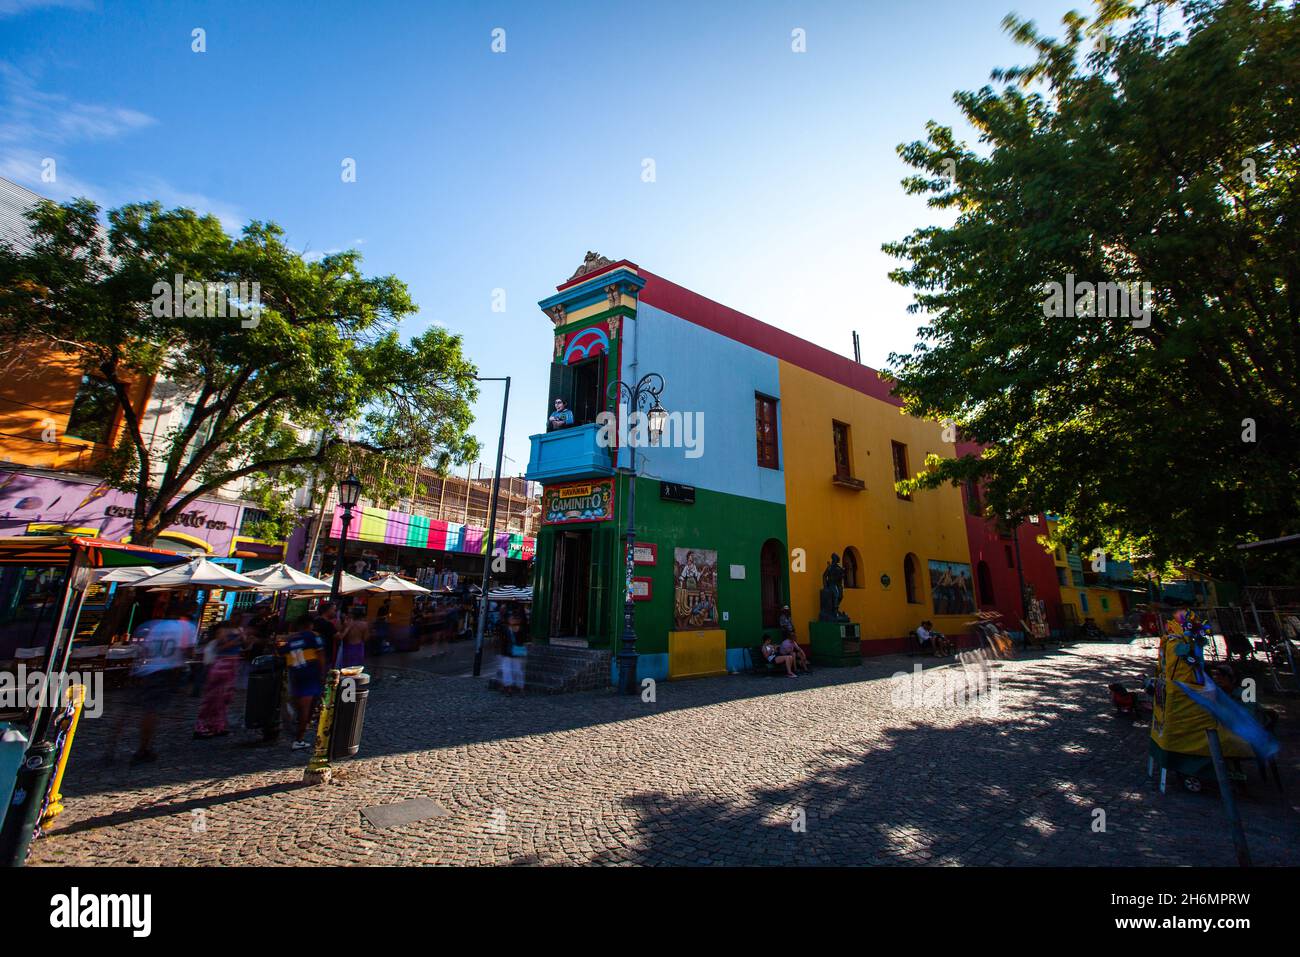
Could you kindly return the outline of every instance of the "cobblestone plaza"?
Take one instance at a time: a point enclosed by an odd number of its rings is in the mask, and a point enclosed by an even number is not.
[[[82,723],[64,790],[68,808],[33,849],[32,864],[261,865],[639,864],[644,865],[1233,865],[1233,850],[1216,792],[1161,794],[1146,774],[1147,726],[1113,713],[1104,684],[1142,671],[1141,651],[1125,644],[1079,644],[997,665],[994,708],[904,696],[890,676],[922,660],[895,655],[848,669],[823,669],[796,681],[747,675],[657,684],[654,703],[606,692],[508,698],[487,690],[485,678],[470,678],[462,656],[449,664],[390,656],[375,671],[361,754],[340,767],[335,784],[311,787],[301,784],[305,755],[290,755],[286,741],[271,747],[249,745],[240,735],[198,742],[191,738],[196,698],[178,698],[158,743],[159,761],[133,768],[134,717],[127,694],[109,691],[104,716]],[[1300,822],[1293,798],[1284,799],[1250,767],[1247,792],[1239,798],[1254,862],[1278,865],[1300,863]],[[393,828],[376,828],[361,810],[413,798],[430,798],[447,813]],[[953,686],[960,664],[925,671],[933,687]],[[1297,783],[1294,749],[1284,747],[1283,781],[1293,794]]]

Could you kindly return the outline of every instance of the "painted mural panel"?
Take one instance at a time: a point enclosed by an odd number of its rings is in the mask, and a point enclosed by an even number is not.
[[[604,521],[613,519],[613,479],[600,479],[591,481],[553,485],[546,488],[543,493],[542,524],[561,524],[573,522]]]
[[[674,555],[674,571],[675,591],[674,622],[676,630],[713,628],[718,626],[717,597],[717,551],[711,550],[684,548],[676,548]]]
[[[130,535],[134,512],[134,496],[109,487],[107,483],[65,479],[14,471],[0,473],[0,536],[75,530],[119,542]],[[190,546],[201,546],[214,555],[223,557],[230,554],[233,538],[239,526],[240,505],[197,498],[161,535],[159,547],[170,548],[181,542],[187,552]]]
[[[933,598],[934,615],[953,615],[975,613],[975,603],[971,575],[971,566],[967,563],[961,563],[929,560],[930,587]]]

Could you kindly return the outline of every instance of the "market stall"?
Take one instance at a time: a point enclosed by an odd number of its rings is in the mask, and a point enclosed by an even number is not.
[[[50,795],[50,785],[57,769],[66,764],[83,694],[70,691],[65,680],[88,590],[93,586],[96,570],[168,565],[186,560],[183,556],[149,548],[76,536],[24,536],[0,540],[0,660],[0,672],[7,667],[40,670],[42,692],[32,700],[16,701],[0,715],[0,864],[22,864]]]

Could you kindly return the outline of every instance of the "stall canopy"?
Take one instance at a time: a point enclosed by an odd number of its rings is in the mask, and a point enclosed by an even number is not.
[[[500,586],[491,588],[489,592],[489,601],[506,601],[531,602],[533,598],[533,587]]]
[[[245,577],[259,583],[260,590],[279,592],[305,592],[312,593],[329,592],[330,583],[309,575],[284,563],[278,563],[246,574]]]
[[[111,584],[132,585],[144,578],[158,574],[162,570],[152,565],[135,567],[106,568],[98,570],[95,576],[95,582],[102,584]]]
[[[188,560],[186,556],[144,547],[98,539],[75,536],[18,536],[0,539],[0,565],[52,565],[65,564],[79,553],[85,556],[87,565],[94,568],[110,568],[170,565]]]
[[[191,587],[204,589],[217,588],[225,590],[256,589],[260,587],[259,582],[202,558],[195,558],[182,565],[164,571],[135,583],[135,587],[150,589],[157,588],[184,588]]]
[[[367,590],[373,586],[371,582],[345,572],[341,575],[340,584],[340,594],[351,594]]]
[[[413,593],[428,594],[431,590],[392,574],[389,574],[369,584],[369,590],[381,592],[400,593]]]

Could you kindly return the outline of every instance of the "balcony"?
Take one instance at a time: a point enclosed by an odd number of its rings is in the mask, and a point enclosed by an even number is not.
[[[610,450],[601,446],[596,442],[601,427],[593,423],[530,436],[531,450],[526,479],[530,481],[551,482],[563,480],[609,476],[614,474]]]

